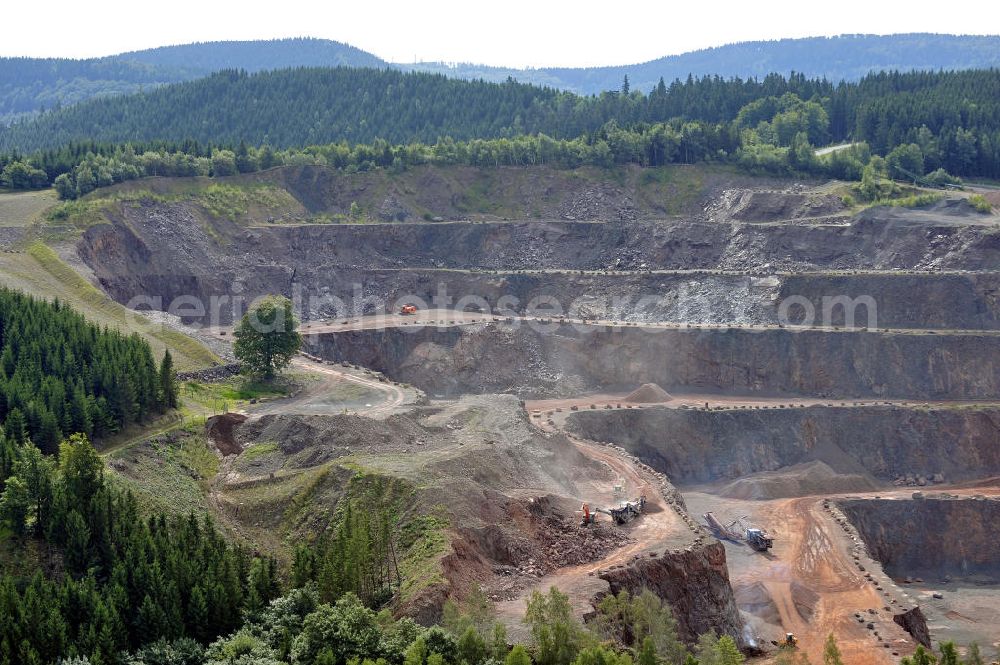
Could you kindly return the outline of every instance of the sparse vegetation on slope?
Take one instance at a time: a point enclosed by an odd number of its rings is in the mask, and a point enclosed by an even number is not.
[[[40,241],[29,246],[27,254],[13,254],[0,258],[0,271],[6,283],[40,298],[58,299],[71,306],[99,325],[110,326],[127,334],[135,332],[142,334],[148,339],[157,358],[168,348],[173,352],[175,364],[179,370],[197,369],[214,365],[220,362],[217,356],[196,340],[172,329],[152,323],[140,315],[118,304],[87,281],[59,258],[55,251]]]
[[[189,202],[195,205],[209,217],[234,221],[243,221],[250,217],[261,218],[276,214],[297,213],[302,209],[288,192],[272,184],[247,182],[236,183],[198,178],[187,180],[179,180],[157,191],[144,187],[145,183],[139,183],[135,186],[118,189],[102,189],[83,199],[65,201],[49,207],[44,214],[44,220],[50,224],[61,226],[68,225],[81,229],[105,220],[105,213],[119,206],[131,204]],[[68,198],[76,199],[75,194]]]
[[[56,201],[55,193],[51,190],[8,193],[0,193],[0,226],[7,227],[29,226],[42,218],[44,211],[53,205]]]
[[[983,196],[978,194],[974,194],[968,198],[968,202],[977,212],[984,213],[990,213],[994,206]]]

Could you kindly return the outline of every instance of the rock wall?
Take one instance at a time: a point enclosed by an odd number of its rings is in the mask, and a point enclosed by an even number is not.
[[[996,526],[1000,520],[1000,499],[974,498],[951,498],[946,495],[929,495],[925,498],[909,500],[879,499],[840,500],[837,504],[859,532],[872,556],[881,562],[886,572],[894,578],[919,577],[934,581],[950,578],[981,582],[1000,582],[1000,546]]]
[[[762,225],[704,221],[694,218],[635,223],[562,221],[458,222],[437,223],[276,225],[247,228],[225,220],[207,219],[197,209],[183,202],[124,206],[119,220],[89,228],[82,246],[98,248],[101,238],[111,234],[138,236],[157,256],[197,258],[202,251],[231,257],[256,256],[250,265],[273,262],[297,263],[300,268],[478,268],[514,270],[557,269],[715,269],[763,272],[782,270],[801,272],[810,269],[991,269],[1000,263],[1000,235],[990,226],[957,224],[949,220],[914,222],[894,211],[878,211],[853,219],[847,226],[795,225]],[[196,246],[172,246],[177,238],[196,242]],[[928,244],[927,235],[941,238]]]
[[[679,387],[698,390],[833,397],[892,397],[912,399],[986,399],[1000,395],[1000,361],[995,352],[997,340],[992,336],[889,334],[863,332],[715,329],[609,328],[552,323],[544,331],[525,324],[510,326],[501,324],[439,328],[422,327],[341,332],[308,337],[307,346],[319,357],[369,366],[399,381],[411,383],[430,394],[451,395],[462,393],[513,392],[525,397],[576,395],[597,391],[630,390],[644,383],[656,383],[668,390]]]
[[[179,381],[199,381],[212,383],[223,381],[238,375],[242,369],[242,365],[237,362],[208,368],[186,372],[179,372],[175,375]]]
[[[937,217],[909,219],[918,212],[872,211],[839,225],[778,224],[768,225],[691,218],[654,222],[523,221],[372,224],[243,225],[212,217],[188,202],[124,203],[103,223],[89,227],[78,244],[78,252],[111,296],[125,304],[138,295],[160,297],[164,309],[178,296],[192,296],[207,301],[211,296],[252,297],[269,292],[292,296],[295,283],[312,295],[331,292],[343,298],[346,273],[381,269],[606,270],[723,270],[747,273],[764,280],[781,272],[801,273],[837,269],[889,270],[991,269],[1000,264],[1000,235],[994,228]],[[882,312],[879,325],[913,325],[926,319],[930,327],[997,327],[995,277],[951,277],[950,286],[938,286],[919,275],[895,283],[888,277],[843,277],[826,281],[788,281],[782,293],[818,298],[824,295],[873,294]],[[675,299],[686,283],[696,310],[710,312],[724,304],[736,321],[756,316],[755,307],[772,308],[773,283],[749,284],[749,310],[742,305],[744,286],[737,285],[728,303],[724,291],[728,277],[693,273],[688,279],[653,277],[641,289],[655,284],[656,291]],[[565,293],[588,294],[586,278],[572,287],[572,279]],[[191,314],[186,320],[205,320],[205,315]],[[955,303],[948,302],[948,289],[954,290]],[[939,304],[945,306],[937,316],[932,312]]]
[[[654,558],[641,558],[626,566],[603,572],[600,576],[610,584],[611,592],[616,594],[623,590],[637,595],[644,589],[650,589],[670,605],[677,620],[679,637],[689,643],[695,642],[698,636],[710,630],[733,637],[741,649],[749,648],[743,630],[743,624],[730,583],[724,547],[720,542],[714,540],[708,544],[692,546],[683,550],[668,551]]]
[[[947,482],[1000,475],[1000,408],[957,409],[951,408],[931,409],[882,406],[841,408],[813,407],[792,409],[710,411],[661,408],[583,411],[568,414],[567,429],[584,437],[618,444],[678,483],[698,483],[735,478],[817,460],[844,474],[871,474],[888,482],[907,475],[931,477],[939,473]]]
[[[485,301],[487,311],[509,310],[521,314],[531,310],[545,310],[553,300],[559,304],[560,311],[574,318],[589,317],[620,321],[717,323],[739,325],[753,324],[802,323],[805,311],[799,306],[805,300],[812,311],[811,324],[842,327],[849,316],[857,327],[1000,330],[1000,274],[814,274],[757,276],[705,271],[674,273],[606,273],[574,271],[531,273],[410,269],[334,270],[303,279],[346,303],[338,312],[393,311],[402,302],[416,298],[429,306],[446,296],[445,307],[464,307]],[[337,315],[321,300],[304,315],[315,318]]]
[[[846,309],[842,306],[830,306],[828,318],[823,315],[824,300],[844,296],[861,304],[863,298],[870,298],[874,305],[874,312],[859,304],[853,311],[855,324],[882,328],[945,329],[1000,329],[1000,273],[939,274],[875,273],[851,275],[802,274],[782,276],[775,303],[780,303],[791,297],[805,298],[815,309],[816,320],[827,325],[844,325]],[[793,323],[798,321],[790,316]]]

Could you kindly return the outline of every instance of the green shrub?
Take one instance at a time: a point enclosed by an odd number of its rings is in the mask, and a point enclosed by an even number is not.
[[[992,210],[992,204],[983,196],[979,194],[974,194],[967,199],[969,203],[978,213],[990,213]]]
[[[875,203],[882,205],[895,207],[916,208],[929,206],[943,199],[943,195],[934,193],[926,193],[922,194],[916,194],[900,198],[880,200]]]

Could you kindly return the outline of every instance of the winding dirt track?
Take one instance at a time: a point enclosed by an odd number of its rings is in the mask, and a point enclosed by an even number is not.
[[[329,392],[336,385],[345,382],[357,384],[381,393],[384,397],[383,401],[367,406],[353,408],[351,412],[371,417],[384,417],[405,403],[406,393],[398,386],[348,372],[302,357],[296,357],[292,362],[292,366],[298,370],[318,375],[321,380],[307,387],[293,398],[266,402],[248,413],[253,416],[272,414],[306,412],[315,414],[315,407],[306,411],[303,407],[310,405],[315,406],[315,402]]]

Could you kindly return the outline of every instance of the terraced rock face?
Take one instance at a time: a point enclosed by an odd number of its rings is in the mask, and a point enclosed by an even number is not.
[[[850,313],[854,314],[854,325],[885,328],[924,329],[963,329],[1000,330],[1000,272],[946,274],[922,273],[873,272],[853,275],[794,274],[781,276],[775,303],[780,304],[790,298],[802,298],[814,308],[817,322],[835,326],[846,325]],[[845,308],[830,299],[845,296],[851,301],[859,303],[857,307]],[[860,305],[865,297],[870,297],[875,309]],[[796,323],[801,320],[795,312],[789,311],[789,322]],[[824,312],[824,302],[830,308]]]
[[[906,477],[932,479],[936,476],[950,482],[1000,475],[1000,408],[930,409],[886,406],[833,408],[816,406],[793,409],[707,411],[690,409],[649,408],[643,409],[582,411],[568,415],[567,428],[587,438],[617,443],[681,484],[701,483],[732,479],[814,461],[826,463],[839,474],[872,475],[887,482]]]
[[[1000,394],[1000,362],[995,353],[999,339],[994,336],[936,334],[889,334],[861,332],[626,327],[620,329],[552,323],[541,328],[523,323],[512,326],[493,323],[483,326],[400,328],[353,331],[311,336],[306,345],[323,358],[367,365],[434,395],[487,392],[512,392],[525,397],[569,396],[601,391],[630,390],[641,383],[655,383],[670,391],[679,387],[712,391],[847,398],[870,397],[916,399],[988,399]]]
[[[79,253],[105,289],[123,304],[138,295],[158,296],[164,309],[179,296],[192,296],[206,303],[211,296],[251,298],[264,293],[305,294],[318,300],[306,306],[306,316],[332,316],[335,308],[320,299],[325,294],[353,301],[357,283],[369,308],[382,308],[399,296],[435,293],[440,282],[455,296],[480,295],[494,304],[499,295],[514,295],[523,305],[536,295],[554,296],[567,308],[579,298],[583,313],[609,314],[629,320],[684,320],[747,323],[775,321],[780,302],[789,295],[804,295],[821,314],[824,296],[871,296],[878,305],[880,327],[997,327],[997,277],[953,275],[943,282],[925,272],[933,270],[995,270],[1000,263],[1000,232],[974,213],[950,215],[880,209],[830,223],[749,223],[728,217],[715,220],[702,215],[657,222],[606,222],[550,221],[280,225],[246,226],[209,217],[190,203],[125,204],[111,222],[90,227],[79,243]],[[689,275],[587,275],[490,277],[435,273],[442,270],[703,271]],[[642,307],[599,303],[617,295],[633,299],[639,295],[662,296],[662,302]],[[818,277],[806,273],[827,273],[832,270],[889,270],[889,275]],[[223,324],[232,318],[232,303],[222,306]],[[891,273],[909,270],[926,271],[904,279]],[[416,272],[401,276],[375,272],[401,269]],[[187,319],[204,321],[206,316],[193,311]],[[708,274],[704,271],[732,271],[735,275]],[[832,324],[844,314],[834,310]]]
[[[733,183],[700,171],[597,173],[530,170],[418,169],[398,177],[383,172],[350,176],[308,167],[242,177],[283,188],[296,208],[272,220],[245,214],[239,223],[215,218],[193,201],[122,203],[105,223],[90,227],[78,243],[79,254],[108,293],[123,304],[143,295],[154,308],[171,308],[189,322],[228,325],[255,296],[276,293],[295,298],[310,326],[306,349],[324,360],[355,363],[440,398],[373,425],[362,416],[264,417],[235,427],[242,452],[220,497],[236,506],[251,501],[258,486],[299,501],[297,479],[328,467],[311,500],[334,506],[353,464],[419,488],[419,507],[445,506],[449,519],[448,551],[439,552],[441,578],[405,603],[407,613],[433,622],[446,596],[487,581],[500,606],[521,601],[526,589],[502,584],[560,580],[584,612],[600,590],[652,588],[671,603],[687,640],[713,627],[749,647],[729,578],[774,583],[749,605],[761,605],[776,634],[815,632],[821,639],[802,639],[815,662],[829,629],[844,630],[852,654],[871,652],[874,637],[841,621],[863,607],[840,606],[842,589],[857,603],[879,603],[883,589],[866,590],[819,511],[817,494],[880,491],[888,484],[955,482],[1000,475],[1000,346],[1000,223],[956,198],[922,210],[875,208],[850,217],[828,187]],[[587,540],[572,512],[598,494],[610,496],[620,474],[662,478],[634,460],[611,468],[607,450],[593,441],[615,442],[678,484],[717,483],[702,500],[736,516],[762,510],[784,528],[773,557],[751,557],[707,538],[677,499],[634,524],[637,533],[677,520],[684,538],[658,537],[656,548],[608,539],[600,546]],[[932,547],[931,530],[950,541],[995,520],[994,505],[897,501],[847,505],[871,550],[891,568],[992,578],[999,555],[980,528],[964,544],[942,543],[922,565],[907,547],[907,530],[919,532],[918,548]],[[397,309],[412,300],[428,308],[485,308],[484,323],[419,327],[400,316],[388,330],[345,319]],[[580,397],[626,393],[652,383],[675,398],[661,406],[587,408]],[[247,503],[246,525],[271,538],[290,513]],[[354,200],[380,224],[296,224],[314,215],[346,215]],[[545,414],[539,406],[526,413],[517,398],[575,398]],[[919,609],[898,619],[918,639],[928,641]],[[833,575],[833,587],[809,591],[807,612],[794,605],[807,586]],[[632,323],[610,328],[557,321],[563,312],[572,318]],[[321,513],[307,514],[294,528],[323,528]],[[608,554],[593,575],[575,565]],[[136,186],[170,189],[170,183],[153,180]],[[820,592],[828,594],[822,611],[812,614]],[[812,406],[774,409],[783,400]],[[513,317],[526,314],[547,319],[526,323]],[[519,605],[509,625],[523,627]],[[559,427],[591,441],[572,440]]]
[[[947,578],[975,582],[1000,582],[1000,540],[996,536],[996,526],[1000,517],[1000,498],[948,498],[930,494],[927,498],[910,500],[874,499],[842,500],[837,503],[857,529],[869,550],[882,564],[887,573],[898,579],[908,578],[924,578],[937,581]]]

